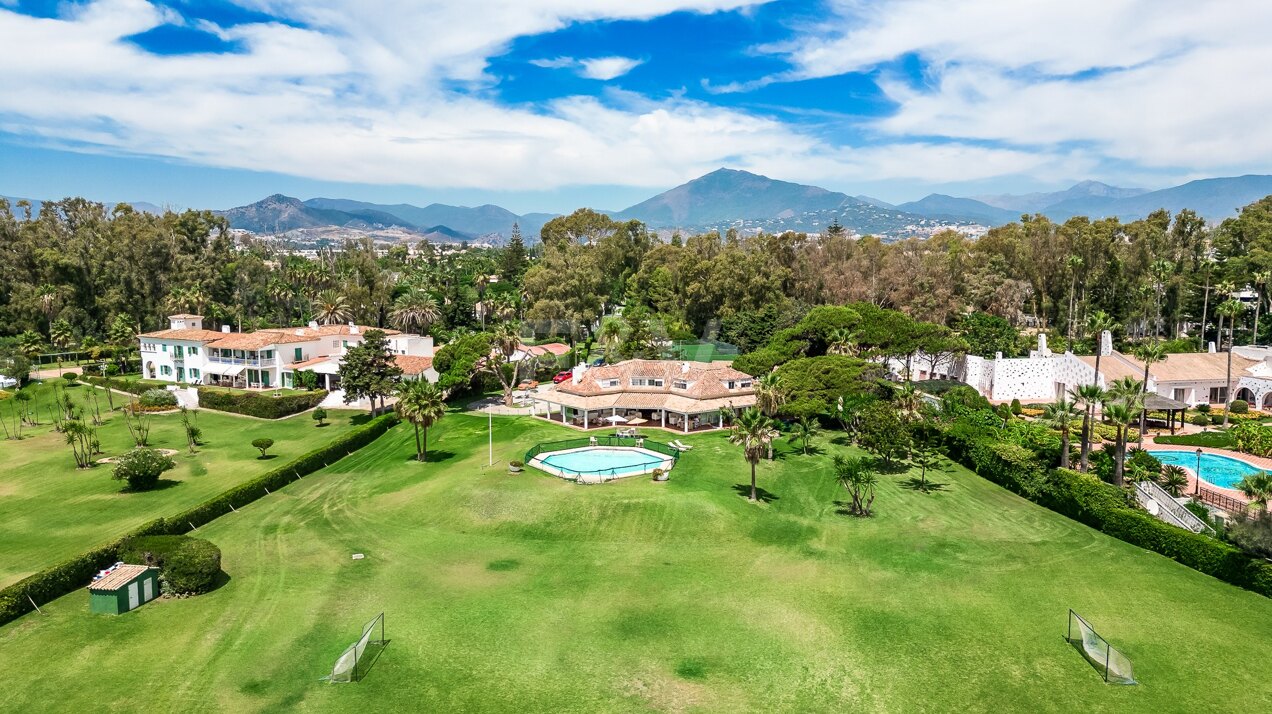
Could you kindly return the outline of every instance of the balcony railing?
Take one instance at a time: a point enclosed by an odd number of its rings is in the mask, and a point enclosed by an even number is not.
[[[254,367],[269,366],[273,366],[277,364],[277,358],[245,358],[214,356],[209,356],[208,361],[212,363],[235,365],[241,365]]]

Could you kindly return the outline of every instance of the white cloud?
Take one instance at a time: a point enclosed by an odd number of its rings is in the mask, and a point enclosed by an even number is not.
[[[545,58],[530,60],[529,64],[544,68],[557,69],[578,66],[578,61],[571,57],[557,57],[555,58]]]
[[[587,78],[601,80],[610,80],[626,74],[641,64],[644,60],[615,56],[610,57],[594,58],[580,60],[581,67],[580,75]]]
[[[1272,86],[1251,80],[1272,67],[1272,48],[1265,35],[1272,22],[1272,4],[1261,0],[1216,0],[1200,11],[1195,3],[1178,0],[1072,0],[1066,3],[920,0],[879,3],[836,0],[836,15],[791,41],[759,48],[786,56],[792,70],[756,83],[721,87],[720,91],[744,91],[766,82],[796,80],[872,70],[912,53],[922,57],[928,67],[923,81],[884,73],[881,86],[897,110],[872,126],[887,141],[915,137],[942,137],[959,141],[992,142],[1025,150],[1076,145],[1075,155],[1129,163],[1127,171],[1155,170],[1175,173],[1267,171],[1272,158],[1272,136],[1264,120],[1272,111]]]

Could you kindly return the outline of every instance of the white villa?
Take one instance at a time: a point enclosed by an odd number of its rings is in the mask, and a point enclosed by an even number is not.
[[[938,359],[933,370],[928,356],[920,355],[911,361],[909,378],[919,382],[932,376],[966,382],[991,401],[1052,401],[1073,387],[1094,383],[1096,356],[1079,356],[1069,352],[1054,354],[1047,347],[1045,336],[1040,334],[1037,347],[1028,357],[987,359],[977,356]],[[1150,365],[1148,372],[1148,389],[1161,397],[1191,406],[1202,404],[1227,404],[1230,390],[1233,398],[1247,401],[1252,408],[1272,410],[1272,347],[1234,347],[1231,358],[1231,384],[1228,380],[1228,353],[1215,351],[1212,343],[1208,352],[1171,354],[1164,360]],[[1129,376],[1138,380],[1144,378],[1144,364],[1133,356],[1112,349],[1111,334],[1105,331],[1101,338],[1100,385],[1106,389],[1112,381]],[[891,374],[899,379],[905,376],[905,362],[890,360],[887,365]]]
[[[360,343],[369,327],[352,324],[321,325],[312,321],[305,327],[264,329],[251,332],[233,332],[227,324],[218,331],[204,329],[202,316],[186,314],[169,315],[170,329],[139,335],[143,377],[178,383],[201,384],[256,389],[294,387],[296,371],[311,370],[318,375],[320,387],[331,390],[339,388],[338,368],[347,347]],[[398,365],[403,368],[404,378],[424,378],[436,383],[438,376],[432,366],[433,338],[384,329]]]
[[[582,364],[573,367],[571,379],[534,394],[535,414],[586,429],[615,426],[620,424],[657,426],[686,432],[724,427],[722,411],[738,411],[756,403],[753,377],[722,363],[708,363],[634,359],[615,364],[592,367]]]

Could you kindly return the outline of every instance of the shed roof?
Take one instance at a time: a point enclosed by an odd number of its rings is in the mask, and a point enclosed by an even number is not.
[[[113,591],[125,586],[149,570],[150,566],[131,564],[125,564],[117,567],[109,574],[99,580],[92,582],[89,586],[89,590],[106,591]]]

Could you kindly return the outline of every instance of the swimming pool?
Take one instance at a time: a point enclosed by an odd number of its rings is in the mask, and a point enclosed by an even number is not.
[[[671,457],[645,448],[613,446],[589,446],[540,454],[530,461],[531,465],[558,476],[583,482],[596,482],[649,473],[658,468],[669,470],[676,461]]]
[[[1221,455],[1203,452],[1200,458],[1200,479],[1221,488],[1232,488],[1247,475],[1257,473],[1262,470],[1244,461]],[[1196,452],[1179,450],[1159,451],[1150,450],[1147,452],[1164,464],[1172,464],[1182,466],[1192,471],[1197,470],[1198,458]]]

